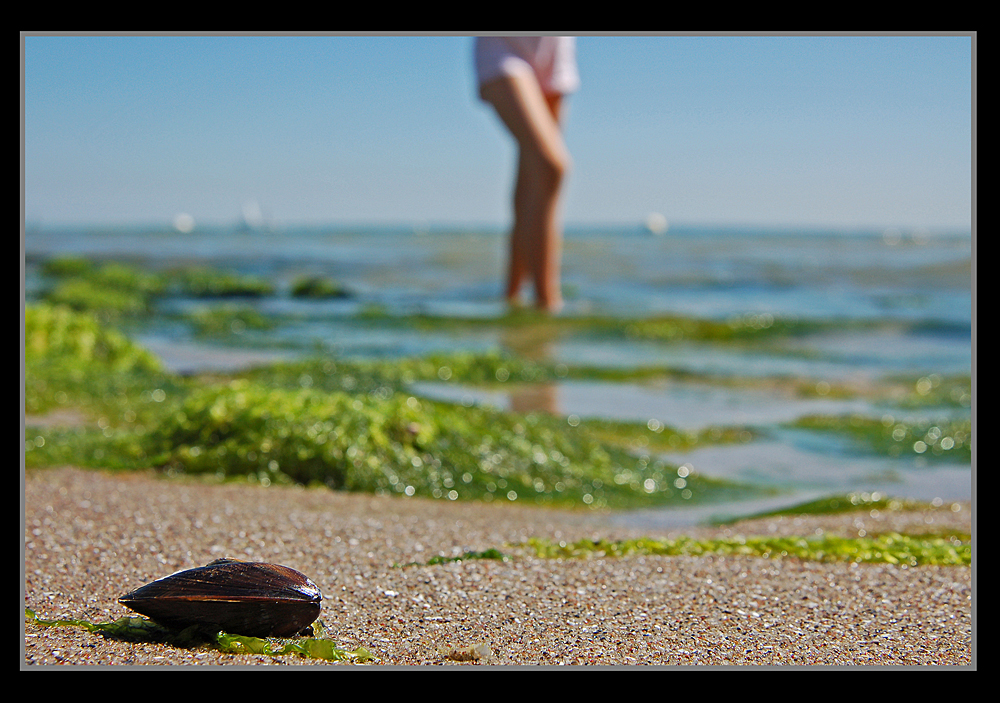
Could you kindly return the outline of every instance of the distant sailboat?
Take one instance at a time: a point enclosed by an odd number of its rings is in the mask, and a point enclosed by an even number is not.
[[[236,229],[241,232],[254,232],[263,231],[267,229],[265,220],[259,203],[255,200],[248,200],[243,205],[239,222]]]

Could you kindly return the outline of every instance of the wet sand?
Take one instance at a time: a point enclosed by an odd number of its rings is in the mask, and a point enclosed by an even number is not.
[[[325,594],[321,618],[331,639],[344,649],[367,648],[378,661],[363,666],[446,665],[973,665],[972,568],[833,563],[731,556],[538,559],[511,547],[534,536],[558,540],[678,535],[613,526],[604,516],[517,506],[378,497],[316,489],[207,484],[143,474],[116,474],[68,469],[28,471],[25,478],[24,603],[42,618],[107,622],[132,613],[117,603],[118,596],[153,579],[224,556],[285,564],[308,574]],[[290,656],[249,656],[116,641],[76,628],[45,627],[25,622],[23,665],[338,665]],[[818,529],[843,534],[889,530],[971,529],[971,508],[966,503],[956,512],[949,507],[921,512],[759,519],[721,528],[702,527],[683,530],[686,535],[814,534]],[[508,561],[472,560],[429,566],[397,566],[497,547],[513,557]],[[475,648],[481,658],[459,663],[447,654]]]

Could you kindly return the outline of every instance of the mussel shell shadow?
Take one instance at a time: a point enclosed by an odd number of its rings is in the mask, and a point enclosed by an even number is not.
[[[256,637],[288,637],[302,633],[320,614],[322,596],[320,590],[312,581],[296,570],[280,565],[221,559],[202,567],[178,572],[145,585],[119,598],[119,603],[169,628],[182,629],[195,625],[202,629]]]

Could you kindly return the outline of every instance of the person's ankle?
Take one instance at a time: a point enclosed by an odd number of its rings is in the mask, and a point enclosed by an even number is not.
[[[560,296],[555,298],[545,299],[541,298],[536,301],[536,308],[541,311],[553,314],[559,313],[564,306],[564,301]]]

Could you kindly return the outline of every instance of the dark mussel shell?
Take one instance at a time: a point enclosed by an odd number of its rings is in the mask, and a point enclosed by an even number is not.
[[[322,596],[318,587],[300,572],[281,565],[221,559],[202,567],[178,572],[150,583],[119,598],[119,603],[169,628],[182,629],[195,625],[202,629],[256,637],[288,637],[302,633],[320,614]]]

